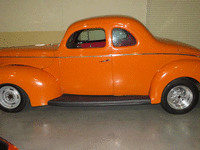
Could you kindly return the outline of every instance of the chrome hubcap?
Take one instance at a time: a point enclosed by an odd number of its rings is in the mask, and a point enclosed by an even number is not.
[[[1,88],[0,91],[0,104],[4,107],[8,109],[13,109],[17,107],[17,105],[18,107],[21,101],[21,97],[19,92],[18,91],[18,90],[11,86],[5,86]]]
[[[192,102],[193,98],[193,94],[192,92],[188,87],[184,86],[176,86],[170,90],[167,96],[167,101],[171,108],[172,107],[173,109],[180,110],[187,108]]]

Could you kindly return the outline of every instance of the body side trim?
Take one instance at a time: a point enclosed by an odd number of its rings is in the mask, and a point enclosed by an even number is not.
[[[187,56],[196,57],[200,58],[200,56],[197,55],[187,54],[171,53],[133,53],[129,54],[115,54],[105,55],[89,56],[69,56],[59,57],[55,57],[39,56],[0,56],[0,58],[82,58],[97,57],[108,57],[115,56],[113,57],[118,56],[124,56],[139,55],[178,55]]]

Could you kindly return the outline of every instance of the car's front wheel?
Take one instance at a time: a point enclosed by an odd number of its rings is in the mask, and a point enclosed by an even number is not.
[[[26,105],[28,100],[28,97],[24,90],[19,87],[15,85],[7,84],[3,85],[1,85],[0,88],[0,107],[3,111],[8,112],[18,112],[22,110]]]
[[[185,78],[182,78],[174,80],[167,85],[164,90],[162,96],[161,104],[164,109],[168,112],[174,114],[183,114],[188,112],[192,110],[196,105],[198,101],[199,97],[199,93],[197,87],[189,80]]]

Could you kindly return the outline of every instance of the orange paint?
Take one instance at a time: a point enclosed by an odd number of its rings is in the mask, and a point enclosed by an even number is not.
[[[190,77],[200,82],[199,68],[200,62],[200,52],[195,48],[169,40],[160,39],[153,37],[151,33],[138,21],[127,17],[100,17],[98,18],[93,18],[80,21],[73,24],[69,27],[59,47],[53,46],[31,47],[5,48],[0,53],[1,60],[0,65],[1,76],[0,77],[0,84],[10,83],[20,86],[28,95],[33,106],[47,105],[48,101],[60,96],[65,93],[70,94],[93,95],[149,95],[151,99],[152,104],[160,103],[163,90],[168,83],[177,78],[184,77]],[[104,45],[95,49],[91,44],[89,48],[85,43],[84,48],[67,48],[67,42],[74,32],[88,29],[104,29],[106,42],[94,43]],[[126,30],[136,39],[136,45],[128,46],[117,47],[113,46],[112,37],[112,30],[116,28]]]
[[[4,139],[0,137],[0,141],[2,145],[1,144],[1,148],[5,149],[7,146],[7,150],[18,150],[18,148]]]

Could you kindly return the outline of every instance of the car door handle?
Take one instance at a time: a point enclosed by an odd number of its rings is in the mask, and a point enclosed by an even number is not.
[[[101,62],[107,62],[111,60],[109,59],[105,59],[107,60],[98,61]]]

